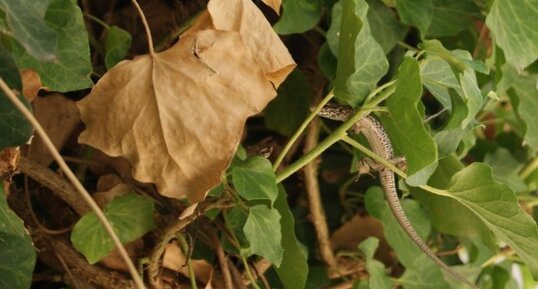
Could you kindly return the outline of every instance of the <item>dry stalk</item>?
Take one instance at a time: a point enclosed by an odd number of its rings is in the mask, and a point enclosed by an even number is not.
[[[67,165],[40,124],[30,111],[17,97],[1,77],[0,79],[0,88],[15,106],[32,125],[55,160],[66,176],[89,206],[95,213],[99,221],[103,226],[115,245],[130,271],[132,277],[139,289],[144,289],[146,288],[133,263],[127,253],[123,245],[102,211],[71,170]]]

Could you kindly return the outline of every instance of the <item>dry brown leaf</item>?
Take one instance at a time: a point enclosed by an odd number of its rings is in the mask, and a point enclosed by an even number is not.
[[[266,5],[270,7],[279,15],[280,15],[280,9],[282,1],[283,0],[262,0],[262,2],[266,4]]]
[[[107,256],[103,257],[100,262],[107,267],[113,269],[122,271],[127,272],[129,271],[127,266],[125,262],[119,253],[117,249],[112,250]],[[144,243],[142,237],[133,241],[129,243],[123,244],[129,256],[135,259],[141,256],[141,252],[144,252]]]
[[[20,155],[20,147],[13,147],[11,148],[6,148],[0,151],[0,181],[5,181],[9,182],[13,174],[15,173]]]
[[[61,150],[73,132],[80,122],[78,111],[74,101],[61,94],[52,94],[45,97],[38,97],[32,102],[34,115],[43,127],[57,149]],[[28,157],[42,165],[47,166],[51,163],[53,159],[40,137],[36,135],[29,148]]]
[[[171,270],[178,272],[187,277],[189,277],[189,271],[186,265],[186,258],[182,251],[177,244],[173,243],[169,243],[166,248],[163,259],[163,264],[162,266]],[[206,284],[211,280],[212,265],[204,260],[196,260],[192,259],[191,262],[196,279],[202,283]]]
[[[334,251],[338,250],[355,251],[360,242],[371,236],[377,237],[380,241],[380,245],[377,251],[378,259],[387,262],[391,259],[390,248],[384,237],[383,226],[380,221],[370,216],[365,216],[355,215],[354,217],[345,223],[332,234],[330,240],[331,246]]]
[[[128,185],[122,182],[120,178],[113,174],[100,177],[98,184],[98,192],[93,194],[93,197],[97,204],[102,208],[104,208],[104,206],[115,198],[126,194],[132,191],[132,188]]]
[[[88,129],[81,134],[79,140],[97,148],[112,156],[123,156],[131,162],[134,176],[138,181],[155,183],[160,193],[165,196],[176,198],[188,197],[193,203],[202,200],[209,189],[219,183],[221,173],[228,165],[238,144],[246,118],[261,111],[276,94],[274,86],[278,86],[295,65],[287,51],[263,16],[250,1],[235,0],[227,2],[240,3],[244,9],[242,16],[233,16],[239,12],[225,10],[232,14],[226,15],[238,21],[252,21],[250,30],[245,30],[246,23],[238,27],[239,32],[210,30],[196,31],[191,30],[173,47],[154,56],[145,55],[121,63],[102,77],[88,96],[78,103],[82,119]],[[256,14],[263,18],[254,20]],[[268,28],[274,37],[268,36]],[[242,33],[255,34],[246,37]],[[222,3],[218,0],[209,3]]]
[[[236,31],[240,33],[242,39],[251,51],[265,73],[267,78],[277,87],[282,83],[295,66],[295,64],[288,51],[261,12],[253,3],[251,0],[211,0],[208,4],[207,9],[184,35],[189,35],[203,29],[211,29],[227,31]]]
[[[38,93],[42,86],[39,74],[35,70],[29,69],[22,69],[20,72],[23,89],[23,94],[28,101],[31,102],[36,98]]]

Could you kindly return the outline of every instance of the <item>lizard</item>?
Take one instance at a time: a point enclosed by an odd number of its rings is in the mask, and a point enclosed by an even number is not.
[[[447,265],[429,248],[419,236],[402,209],[396,188],[394,172],[380,164],[375,163],[372,159],[366,158],[358,163],[359,170],[359,174],[365,173],[371,168],[378,171],[381,185],[385,193],[385,197],[393,214],[402,228],[411,240],[437,265],[455,279],[464,283],[471,288],[478,289],[476,285]],[[374,153],[388,161],[398,164],[406,161],[400,157],[395,157],[393,147],[388,135],[380,122],[370,115],[366,115],[354,124],[351,129],[355,133],[362,133],[366,139]],[[351,107],[329,103],[324,106],[318,114],[319,116],[330,119],[340,121],[345,121],[355,113]]]

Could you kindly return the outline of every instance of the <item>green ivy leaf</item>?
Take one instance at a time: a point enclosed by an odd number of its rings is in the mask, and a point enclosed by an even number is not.
[[[480,163],[474,163],[457,173],[451,178],[448,188],[446,190],[447,196],[457,201],[463,205],[480,219],[497,237],[510,245],[529,268],[535,278],[538,278],[538,237],[538,229],[535,221],[519,206],[517,198],[514,193],[508,186],[498,183],[493,177],[491,169],[487,165]]]
[[[384,234],[389,245],[394,249],[399,261],[403,264],[406,269],[404,276],[413,276],[413,282],[409,284],[415,284],[421,288],[448,288],[448,284],[444,279],[440,268],[419,249],[403,230],[385,201],[383,190],[379,187],[371,187],[366,191],[365,198],[365,203],[368,213],[378,219],[383,223]],[[415,200],[405,199],[401,203],[406,215],[422,240],[426,240],[431,230],[431,225],[428,218]],[[405,278],[403,281],[404,287],[407,287],[406,283]]]
[[[13,53],[17,63],[20,68],[30,68],[34,69],[39,73],[42,83],[51,90],[62,92],[66,92],[88,88],[93,84],[90,78],[92,67],[87,34],[81,11],[76,0],[51,0],[45,18],[45,22],[58,34],[57,53],[57,58],[55,62],[42,62],[36,59],[29,54],[17,43],[13,43]]]
[[[253,200],[269,200],[273,204],[278,195],[278,189],[276,181],[276,176],[272,170],[271,163],[263,157],[256,156],[248,158],[246,161],[238,161],[232,169],[232,180],[235,188],[240,196],[250,201]]]
[[[276,131],[286,136],[291,137],[299,127],[307,116],[309,112],[309,106],[312,93],[311,87],[303,73],[298,70],[294,70],[288,77],[278,90],[278,95],[267,106],[265,110],[265,124],[268,128]]]
[[[312,29],[318,22],[322,13],[322,1],[318,0],[284,0],[283,5],[283,12],[281,18],[273,27],[276,33],[284,35],[286,34],[301,33]]]
[[[514,105],[524,126],[524,143],[534,150],[538,147],[538,114],[535,113],[538,111],[538,88],[537,90],[538,75],[527,76],[519,75],[514,79],[512,86],[518,97],[519,103]],[[502,72],[507,72],[504,68]]]
[[[467,69],[470,68],[478,72],[485,74],[489,74],[489,69],[483,61],[477,60],[473,60],[467,57],[470,53],[459,50],[451,51],[445,48],[439,40],[425,40],[418,46],[423,49],[430,54],[439,56],[447,62],[457,72],[463,72]]]
[[[297,239],[295,232],[295,221],[289,207],[286,199],[287,195],[282,184],[279,187],[279,194],[274,206],[281,216],[280,222],[282,231],[282,236],[281,247],[283,250],[283,255],[280,267],[274,268],[285,289],[301,289],[305,288],[309,267],[307,261],[308,254],[305,248]]]
[[[388,70],[388,62],[385,56],[383,49],[372,35],[367,18],[368,6],[364,0],[341,0],[341,6],[340,8],[338,2],[333,9],[333,19],[327,37],[331,49],[336,48],[334,39],[338,39],[338,60],[336,78],[334,82],[334,91],[336,98],[353,106],[359,104],[376,85],[381,78]]]
[[[450,88],[456,91],[461,91],[461,87],[457,78],[456,77],[449,64],[441,58],[436,56],[431,56],[420,62],[420,73],[423,84],[430,93],[442,104],[444,108],[450,108],[452,104],[451,98],[449,92]]]
[[[417,256],[424,253],[409,238],[397,221],[385,200],[383,189],[377,186],[369,187],[365,194],[365,204],[368,214],[380,220],[383,224],[384,234],[389,244],[395,251],[400,262],[406,267],[411,267]],[[409,199],[403,199],[401,203],[405,213],[420,237],[425,241],[431,230],[431,225],[428,218],[420,208],[417,202]]]
[[[462,126],[462,123],[468,114],[468,108],[462,98],[454,93],[450,93],[452,101],[451,109],[451,113],[447,123],[443,129],[435,134],[434,139],[438,147],[439,158],[444,157],[456,151],[458,145],[468,130]]]
[[[495,41],[503,50],[508,62],[515,66],[518,70],[522,70],[538,58],[538,33],[535,28],[538,26],[538,2],[531,0],[498,0],[493,2],[490,12],[486,19],[486,24],[493,33]]]
[[[401,18],[403,23],[418,26],[422,36],[446,36],[455,35],[464,30],[472,26],[474,18],[480,15],[480,12],[474,1],[470,0],[451,1],[449,0],[396,0],[396,8]]]
[[[41,61],[52,61],[56,59],[56,54],[58,35],[52,28],[48,26],[44,19],[49,0],[42,0],[38,1],[30,0],[19,0],[15,1],[9,0],[0,0],[0,13],[3,10],[7,26],[5,29],[10,31],[12,36],[20,43],[29,54]]]
[[[264,205],[257,205],[250,208],[248,217],[243,230],[250,244],[250,250],[251,254],[256,254],[267,258],[271,263],[277,267],[281,265],[284,250],[281,246],[282,237],[280,220],[281,216],[276,209],[270,209]]]
[[[459,202],[450,198],[430,193],[417,188],[411,188],[414,197],[418,199],[420,203],[429,208],[429,218],[437,231],[447,234],[463,237],[474,237],[479,236],[483,243],[490,245],[494,244],[493,236],[489,230],[484,226],[482,221],[478,217]],[[452,176],[459,171],[463,169],[461,162],[454,156],[450,156],[439,160],[438,168],[431,177],[428,184],[437,188],[446,188],[449,184]]]
[[[106,30],[105,47],[105,64],[108,71],[119,62],[125,58],[131,45],[132,39],[130,33],[116,26],[111,26]]]
[[[375,39],[380,45],[385,53],[386,54],[391,51],[398,41],[402,40],[407,32],[408,29],[398,21],[396,13],[380,1],[378,0],[370,0],[368,3],[370,7],[367,14],[367,18],[371,28],[371,33]]]
[[[19,289],[30,288],[32,281],[32,275],[36,260],[36,253],[31,239],[26,232],[22,220],[9,208],[3,188],[4,184],[0,181],[0,288],[21,288]]]
[[[32,133],[32,127],[29,123],[7,97],[0,89],[0,150],[7,147],[17,146],[22,145],[28,141]],[[12,90],[20,92],[22,91],[22,85],[18,69],[13,58],[11,56],[7,50],[0,45],[0,76]],[[27,101],[23,96],[19,95],[18,98],[30,109],[29,103]]]
[[[396,150],[402,153],[407,158],[408,172],[408,176],[407,183],[411,185],[425,184],[430,175],[433,173],[437,164],[437,150],[435,142],[428,132],[423,122],[424,116],[423,112],[418,109],[420,98],[422,94],[422,86],[419,71],[418,62],[412,58],[406,57],[400,66],[397,77],[398,80],[394,94],[387,99],[387,106],[389,113],[382,116],[383,123],[389,135]]]
[[[524,192],[527,188],[527,186],[523,180],[519,177],[519,172],[523,167],[524,164],[515,159],[510,152],[510,151],[504,148],[500,147],[495,150],[495,151],[487,153],[484,159],[484,163],[490,166],[492,170],[494,177],[501,182],[502,182],[509,186],[513,191],[517,193]]]
[[[379,240],[374,237],[370,237],[358,244],[358,249],[362,251],[366,255],[365,266],[366,264],[366,269],[369,275],[368,280],[368,288],[383,289],[389,289],[393,288],[392,286],[391,279],[385,273],[385,268],[384,264],[377,260],[373,258],[375,252],[379,244]]]
[[[133,241],[142,236],[154,228],[153,214],[154,204],[152,199],[132,193],[129,193],[115,198],[104,207],[104,213],[111,224],[122,243],[127,243]],[[90,212],[83,216],[75,225],[71,234],[71,241],[76,249],[85,256],[90,264],[94,264],[107,255],[114,249],[114,244],[105,230],[102,226],[94,212]]]

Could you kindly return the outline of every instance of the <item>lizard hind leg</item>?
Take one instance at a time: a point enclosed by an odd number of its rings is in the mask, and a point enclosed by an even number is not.
[[[385,167],[381,164],[376,162],[372,159],[368,157],[364,157],[357,162],[356,167],[359,175],[367,174],[371,175],[370,172],[372,170],[376,171],[380,171]],[[397,156],[390,159],[389,162],[395,165],[399,169],[403,171],[407,171],[407,164],[405,156]]]

